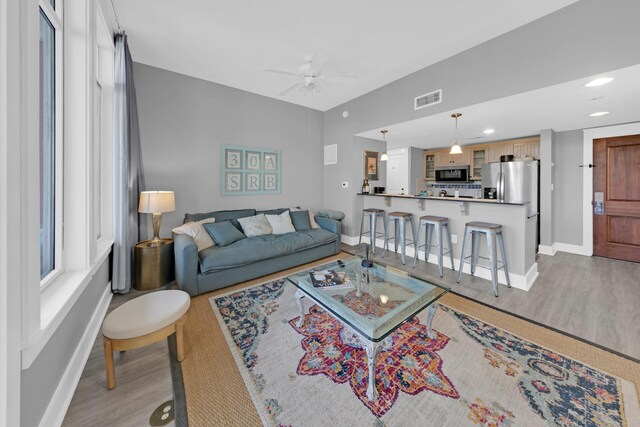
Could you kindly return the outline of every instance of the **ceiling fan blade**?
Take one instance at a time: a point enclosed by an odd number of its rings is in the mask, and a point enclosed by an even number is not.
[[[322,77],[325,78],[343,78],[356,79],[359,77],[355,76],[343,75],[323,74]]]
[[[295,76],[297,76],[297,74],[292,72],[281,70],[272,69],[268,68],[264,68],[262,72],[266,72],[280,74]]]
[[[292,91],[298,87],[304,86],[304,82],[297,82],[283,91],[278,94],[278,96],[283,96],[287,94]]]

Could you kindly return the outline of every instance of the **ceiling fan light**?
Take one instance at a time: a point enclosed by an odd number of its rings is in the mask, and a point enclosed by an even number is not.
[[[462,154],[462,150],[459,144],[458,145],[457,143],[452,146],[450,151],[449,154]]]

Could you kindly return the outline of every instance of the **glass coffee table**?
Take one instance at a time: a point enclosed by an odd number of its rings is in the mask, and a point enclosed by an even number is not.
[[[287,277],[289,281],[297,287],[295,294],[300,314],[297,326],[301,327],[304,323],[305,310],[303,298],[307,296],[359,336],[366,350],[368,360],[369,378],[367,397],[371,402],[377,399],[377,391],[375,385],[376,360],[382,341],[405,322],[426,308],[429,308],[427,323],[429,339],[437,338],[430,328],[436,309],[434,303],[441,297],[448,292],[448,288],[423,281],[399,269],[375,263],[369,268],[362,267],[363,258],[353,257],[319,266],[313,269]],[[331,286],[336,276],[350,283],[340,286]],[[324,277],[328,278],[324,282],[320,281]]]

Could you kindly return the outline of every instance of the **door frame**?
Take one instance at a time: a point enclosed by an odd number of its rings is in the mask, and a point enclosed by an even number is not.
[[[583,164],[586,165],[593,163],[593,140],[602,138],[640,134],[640,121],[634,123],[587,129],[583,130]],[[587,167],[583,167],[583,174],[583,253],[589,256],[593,256],[593,210],[592,205],[593,183],[593,170]]]

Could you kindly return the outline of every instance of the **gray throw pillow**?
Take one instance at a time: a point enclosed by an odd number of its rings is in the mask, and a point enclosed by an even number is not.
[[[203,227],[212,238],[216,244],[223,247],[245,238],[245,235],[241,232],[229,221],[219,222],[203,224]]]
[[[293,224],[296,231],[308,231],[312,229],[310,221],[309,213],[306,209],[302,211],[294,211],[290,212],[290,216]]]
[[[254,216],[242,218],[238,218],[238,220],[246,237],[251,237],[264,235],[268,234],[272,234],[273,231],[271,226],[264,213],[259,214]]]

